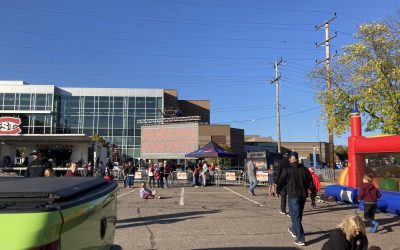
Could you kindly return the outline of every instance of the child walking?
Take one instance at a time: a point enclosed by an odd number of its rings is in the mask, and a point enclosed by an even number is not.
[[[379,225],[379,223],[373,218],[375,218],[375,214],[377,207],[377,199],[381,197],[381,195],[378,189],[376,189],[372,183],[373,179],[373,175],[371,174],[365,174],[363,177],[363,185],[360,187],[358,199],[360,203],[363,199],[364,201],[364,218],[368,221],[370,228],[369,232],[374,233],[376,232]]]
[[[268,171],[268,184],[269,182],[268,195],[271,196],[275,196],[277,192],[276,193],[275,176],[275,172],[274,167],[271,163],[270,168]]]

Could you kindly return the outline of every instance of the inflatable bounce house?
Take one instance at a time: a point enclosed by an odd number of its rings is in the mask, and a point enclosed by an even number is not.
[[[375,155],[400,152],[400,135],[384,135],[368,137],[362,137],[361,118],[355,101],[351,116],[351,135],[348,139],[348,166],[342,172],[338,180],[338,185],[327,186],[324,193],[328,196],[335,196],[338,201],[343,201],[351,203],[358,203],[358,189],[362,183],[362,178],[365,173],[372,173],[374,176],[373,184],[380,189],[382,196],[377,202],[378,209],[382,212],[400,215],[400,166],[388,166],[391,164],[378,164],[372,168],[366,165],[366,155]],[[386,163],[391,159],[385,159]],[[364,204],[360,204],[361,209]]]

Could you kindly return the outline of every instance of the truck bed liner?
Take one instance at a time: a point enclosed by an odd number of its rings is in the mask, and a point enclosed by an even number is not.
[[[94,199],[112,190],[116,189],[117,184],[114,182],[110,182],[98,177],[40,177],[36,178],[6,177],[0,179],[0,213],[10,209],[15,210],[33,210],[38,211],[60,209],[76,205],[89,200]]]

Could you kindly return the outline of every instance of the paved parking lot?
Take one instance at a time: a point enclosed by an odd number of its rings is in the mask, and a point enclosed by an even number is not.
[[[115,240],[116,248],[129,249],[320,249],[329,236],[329,231],[335,227],[344,216],[356,213],[352,206],[334,203],[318,203],[318,210],[312,210],[308,201],[304,213],[303,224],[306,234],[307,247],[299,247],[293,243],[294,241],[287,229],[290,224],[290,218],[278,213],[279,199],[275,197],[266,197],[266,187],[257,187],[256,192],[257,196],[251,196],[243,186],[230,186],[218,187],[212,186],[199,188],[187,187],[179,187],[157,190],[163,199],[158,200],[142,200],[138,194],[139,188],[133,189],[121,188],[118,197],[118,219]],[[400,221],[398,217],[378,213],[377,218],[382,225],[376,234],[367,233],[371,245],[376,245],[384,249],[400,249]],[[362,212],[358,212],[362,217]]]

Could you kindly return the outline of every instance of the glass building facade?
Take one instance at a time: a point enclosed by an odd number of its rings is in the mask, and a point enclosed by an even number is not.
[[[21,128],[23,134],[84,134],[90,136],[98,134],[112,144],[118,145],[121,159],[132,158],[140,158],[141,128],[138,119],[155,119],[163,117],[160,111],[164,109],[164,89],[132,89],[106,88],[102,89],[96,88],[62,88],[51,85],[31,85],[17,81],[15,82],[0,82],[0,117],[6,116],[19,117],[22,121]]]

